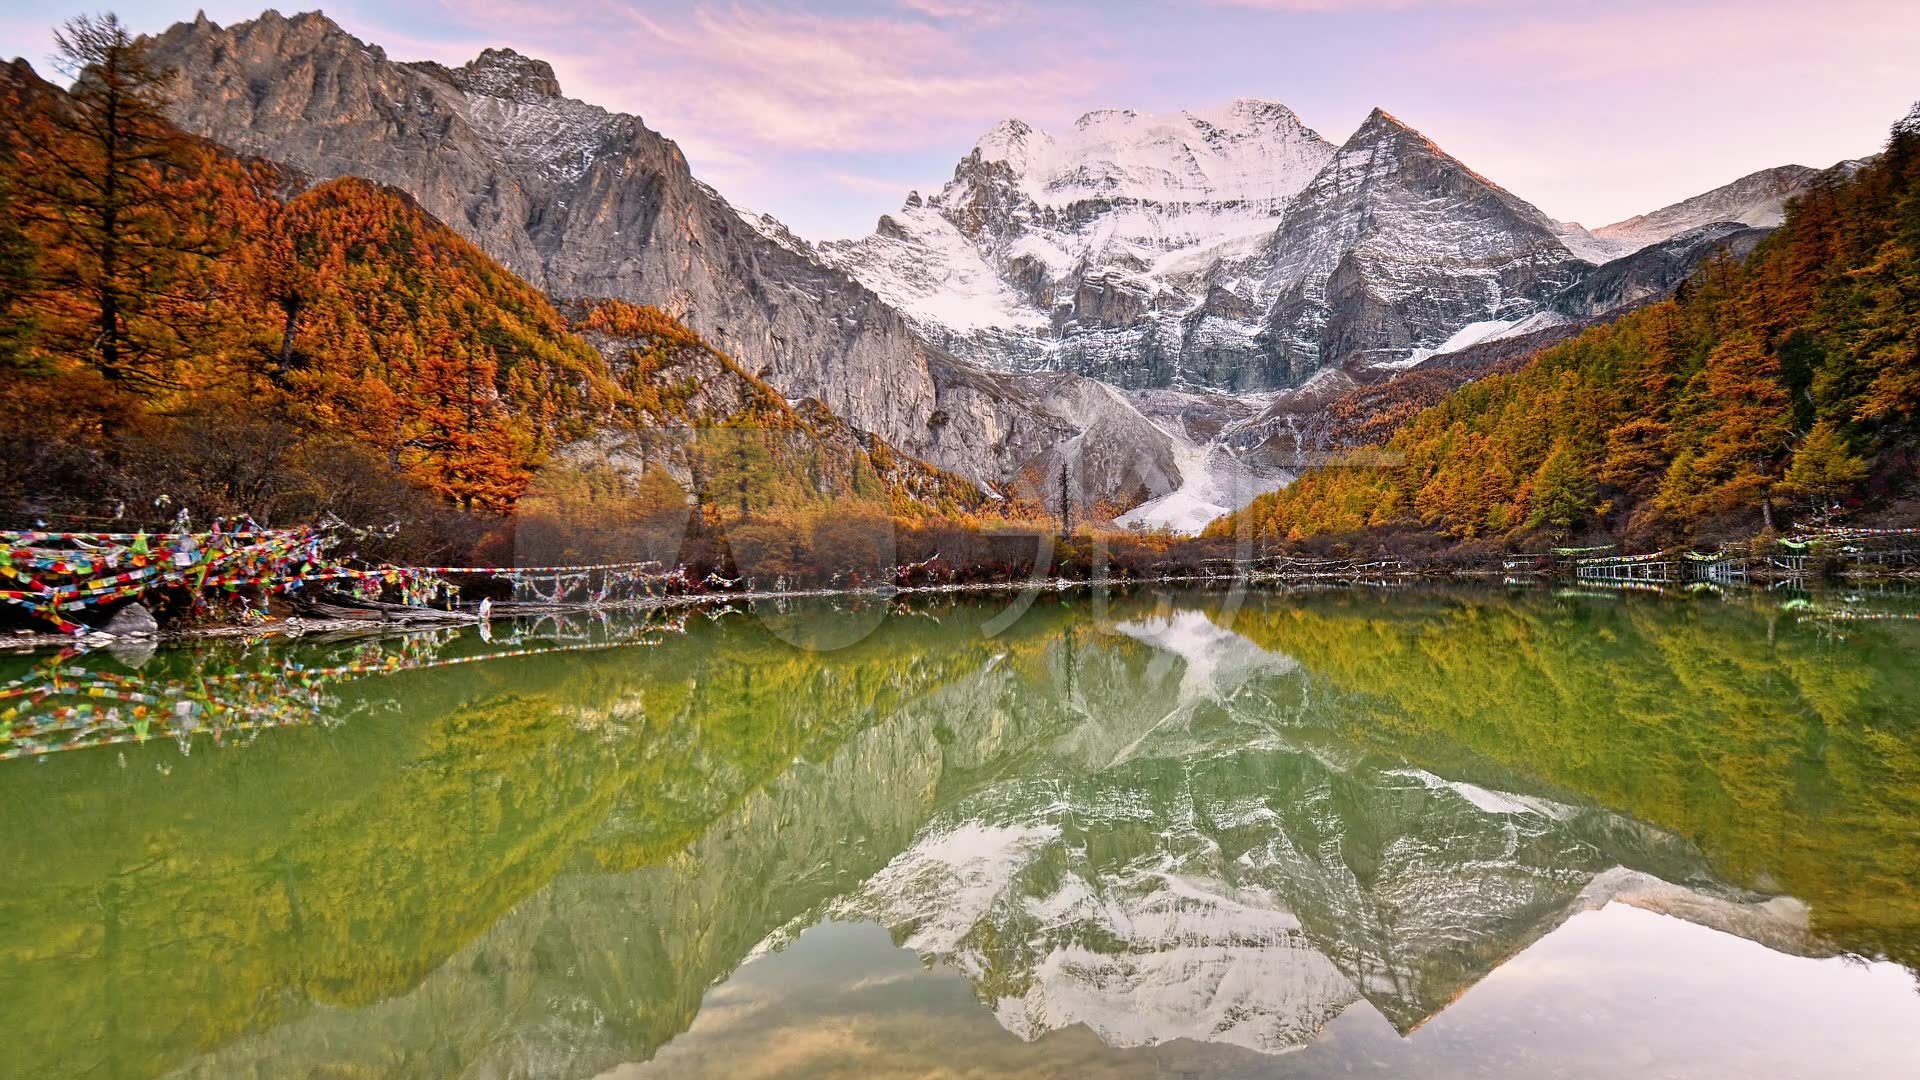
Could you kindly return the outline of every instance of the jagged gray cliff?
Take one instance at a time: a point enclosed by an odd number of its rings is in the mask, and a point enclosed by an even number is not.
[[[403,189],[516,273],[561,297],[615,296],[659,306],[691,325],[792,399],[810,398],[906,452],[987,483],[1003,484],[1081,430],[1071,417],[1047,406],[1052,391],[957,361],[918,339],[898,313],[848,276],[819,262],[788,233],[743,215],[693,176],[679,148],[635,118],[564,97],[549,65],[507,50],[489,49],[463,67],[397,62],[316,12],[286,17],[272,11],[224,29],[202,17],[171,28],[151,41],[155,62],[175,70],[172,113],[182,127],[239,151],[283,162],[317,178],[356,174]],[[1089,485],[1098,499],[1136,486],[1089,470]],[[1136,424],[1133,433],[1151,444],[1157,436]]]

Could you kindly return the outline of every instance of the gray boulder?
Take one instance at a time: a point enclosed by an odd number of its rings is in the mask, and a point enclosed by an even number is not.
[[[127,605],[116,612],[104,628],[104,633],[116,638],[153,638],[159,634],[159,624],[150,611],[137,601]]]

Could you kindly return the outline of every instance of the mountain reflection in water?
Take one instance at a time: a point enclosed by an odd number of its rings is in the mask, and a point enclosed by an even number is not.
[[[135,671],[105,658],[0,661],[12,731],[77,748],[0,764],[0,1020],[11,1034],[4,1076],[644,1076],[1321,1074],[1605,1075],[1649,1067],[1680,1075],[1874,1073],[1920,1064],[1920,669],[1920,625],[1800,619],[1761,597],[1706,602],[1462,593],[1086,599],[1046,596],[1003,633],[983,633],[1000,604],[951,600],[845,613],[823,605],[502,635],[161,652]],[[205,697],[199,717],[273,716],[276,730],[203,722],[190,731],[109,741],[97,711],[73,720],[72,697],[96,686],[166,702]],[[845,649],[798,649],[852,619],[880,629]]]

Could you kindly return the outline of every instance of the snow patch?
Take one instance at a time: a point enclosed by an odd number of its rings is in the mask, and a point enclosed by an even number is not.
[[[1180,486],[1167,495],[1148,501],[1115,519],[1122,527],[1166,531],[1184,535],[1197,535],[1211,522],[1251,502],[1257,495],[1283,487],[1291,478],[1284,476],[1259,476],[1250,471],[1217,442],[1203,446],[1169,432],[1173,440],[1173,455],[1181,476]]]
[[[1216,624],[1203,611],[1183,610],[1167,616],[1120,623],[1114,628],[1124,635],[1181,658],[1185,665],[1178,699],[1184,704],[1203,699],[1224,699],[1256,673],[1284,673],[1295,669],[1298,663],[1290,657],[1268,651],[1243,636]]]
[[[1067,132],[1056,135],[1013,121],[1000,125],[975,145],[983,160],[1005,162],[1020,181],[1021,190],[1038,205],[1058,207],[1093,198],[1173,203],[1226,202],[1276,207],[1303,189],[1332,153],[1332,147],[1284,105],[1243,98],[1219,109],[1163,114],[1114,109],[1087,113]]]
[[[1008,893],[1019,870],[1028,863],[1036,849],[1060,837],[1059,827],[1051,824],[993,824],[967,820],[943,832],[926,835],[871,878],[863,891],[865,905],[875,909],[866,915],[895,926],[909,924],[914,927],[902,944],[921,954],[951,954],[1000,897]],[[945,902],[929,913],[925,897],[942,896]]]
[[[820,251],[827,261],[850,273],[924,329],[931,329],[936,339],[947,333],[969,334],[984,330],[1038,331],[1049,325],[1046,317],[1023,302],[951,222],[929,208],[911,208],[886,218],[880,231],[859,241],[822,244]]]
[[[1463,326],[1437,347],[1430,349],[1416,349],[1403,359],[1381,362],[1371,366],[1381,369],[1402,370],[1414,367],[1434,356],[1458,352],[1476,345],[1514,338],[1563,324],[1568,320],[1552,311],[1539,311],[1520,319],[1476,321]]]
[[[1557,821],[1569,820],[1580,812],[1577,808],[1539,797],[1497,791],[1462,781],[1450,781],[1421,769],[1399,769],[1390,771],[1385,775],[1412,779],[1429,788],[1448,790],[1483,812],[1498,815],[1536,815]]]

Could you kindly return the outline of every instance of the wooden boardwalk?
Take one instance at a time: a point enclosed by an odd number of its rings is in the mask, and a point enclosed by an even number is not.
[[[1659,584],[1674,583],[1681,580],[1680,560],[1663,551],[1644,555],[1614,555],[1592,556],[1576,559],[1574,563],[1575,579],[1584,582],[1625,582],[1643,584]]]

